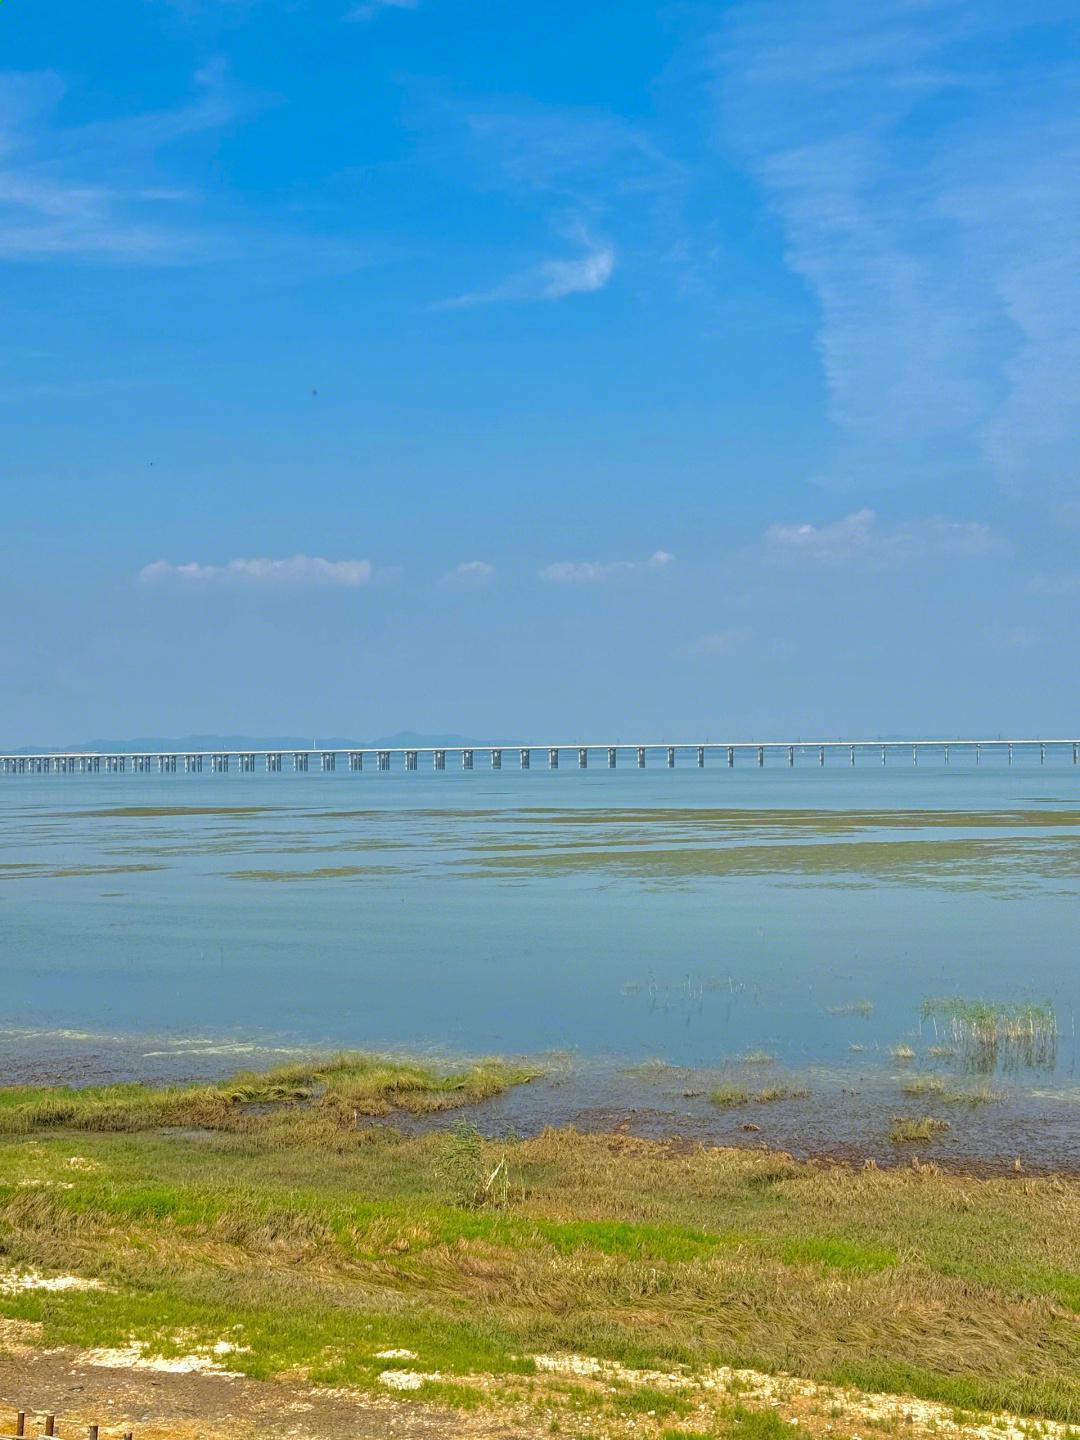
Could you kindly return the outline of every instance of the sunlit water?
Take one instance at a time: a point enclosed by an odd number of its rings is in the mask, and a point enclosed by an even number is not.
[[[578,1106],[630,1106],[634,1129],[677,1117],[682,1130],[738,1131],[747,1114],[719,1115],[700,1094],[721,1076],[810,1086],[814,1100],[755,1107],[749,1117],[770,1136],[806,1148],[869,1135],[885,1110],[927,1113],[897,1093],[905,1072],[998,1087],[1008,1101],[955,1112],[947,1149],[1080,1155],[1080,1087],[1075,1019],[1080,1003],[1080,770],[1067,763],[985,764],[685,769],[378,774],[8,776],[0,781],[1,1068],[6,1075],[61,1071],[77,1055],[86,1075],[191,1073],[240,1064],[244,1045],[381,1047],[503,1054],[569,1052],[574,1063],[540,1098],[503,1101],[504,1115],[526,1122],[558,1092]],[[973,1052],[923,1007],[945,997],[1053,1011],[1053,1034]],[[678,1068],[640,1078],[622,1076],[625,1067],[654,1057]],[[742,1063],[757,1051],[773,1057],[771,1066]]]

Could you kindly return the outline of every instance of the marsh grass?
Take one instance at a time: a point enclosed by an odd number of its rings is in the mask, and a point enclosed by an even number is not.
[[[925,999],[922,1008],[923,1019],[933,1024],[937,1039],[939,1027],[944,1029],[947,1047],[959,1054],[970,1069],[980,1073],[991,1073],[1000,1066],[1004,1070],[1054,1068],[1057,1060],[1058,1025],[1054,1007],[1048,1003],[998,1003],[954,997]]]
[[[446,1403],[472,1405],[478,1378],[529,1375],[537,1354],[578,1353],[650,1370],[725,1364],[937,1399],[971,1412],[1000,1410],[1080,1422],[1080,1291],[1075,1240],[1080,1230],[1080,1179],[958,1178],[927,1167],[874,1170],[796,1162],[788,1155],[551,1130],[529,1141],[493,1141],[441,1131],[406,1136],[385,1125],[341,1125],[339,1108],[313,1104],[330,1079],[325,1067],[287,1067],[233,1083],[235,1123],[200,1133],[161,1130],[151,1109],[140,1112],[148,1128],[116,1133],[82,1127],[0,1135],[0,1266],[101,1278],[107,1291],[26,1292],[0,1296],[0,1315],[40,1323],[43,1346],[109,1346],[143,1340],[150,1354],[173,1354],[236,1337],[229,1366],[259,1379],[288,1374],[319,1384],[375,1389],[388,1347],[414,1350],[417,1370],[440,1374]],[[65,1091],[7,1093],[3,1109],[71,1103]],[[289,1097],[314,1084],[308,1098],[247,1103],[276,1086]],[[728,1418],[723,1434],[755,1436],[754,1422]],[[505,1189],[488,1200],[483,1187],[494,1173],[506,1177]],[[343,1063],[336,1074],[343,1086],[356,1067]],[[436,1398],[427,1384],[415,1398]]]
[[[928,1116],[917,1118],[896,1118],[889,1131],[890,1140],[895,1144],[929,1141],[936,1135],[946,1132],[951,1128],[947,1120]]]
[[[737,1084],[728,1084],[718,1087],[710,1092],[708,1098],[712,1104],[722,1108],[741,1106],[752,1102],[765,1104],[788,1100],[809,1098],[810,1093],[809,1089],[798,1086],[777,1085],[763,1088],[755,1092]]]
[[[914,1059],[916,1055],[915,1050],[905,1042],[892,1046],[889,1052],[892,1058],[902,1062],[908,1062]]]
[[[213,1130],[243,1128],[253,1109],[269,1111],[283,1107],[301,1107],[309,1112],[306,1123],[315,1131],[355,1125],[359,1117],[386,1116],[398,1110],[421,1115],[479,1103],[541,1074],[538,1069],[490,1058],[462,1069],[447,1070],[408,1061],[356,1053],[344,1053],[313,1060],[291,1062],[264,1072],[244,1072],[218,1084],[160,1088],[136,1084],[45,1089],[18,1087],[0,1090],[0,1133],[17,1134],[59,1128],[94,1131],[135,1131],[161,1127],[181,1127]],[[299,1136],[303,1128],[297,1125],[289,1133]]]

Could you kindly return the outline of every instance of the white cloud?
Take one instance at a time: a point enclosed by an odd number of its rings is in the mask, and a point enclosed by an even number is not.
[[[139,579],[145,583],[176,581],[181,583],[226,582],[271,586],[290,585],[328,585],[354,587],[366,585],[372,578],[372,566],[368,560],[347,560],[335,561],[300,554],[289,558],[234,559],[222,565],[204,564],[196,562],[177,564],[162,560],[147,565],[139,573]]]
[[[674,558],[670,553],[659,550],[644,561],[586,562],[561,561],[550,564],[540,571],[541,577],[554,583],[565,584],[598,584],[614,578],[640,572],[661,570],[670,565]]]
[[[827,565],[865,562],[872,565],[894,565],[932,556],[983,555],[995,547],[990,527],[980,522],[957,522],[938,517],[901,524],[890,529],[880,526],[873,510],[865,508],[838,520],[821,526],[806,522],[798,524],[774,524],[765,531],[764,540],[766,552],[773,558]]]
[[[479,559],[460,563],[445,577],[448,581],[471,586],[481,586],[490,582],[495,576],[495,566]]]
[[[605,287],[612,277],[615,267],[615,252],[610,246],[600,245],[577,258],[549,260],[519,274],[508,278],[491,289],[467,293],[440,303],[439,309],[466,309],[486,304],[513,301],[534,301],[559,300],[571,295],[592,293]]]
[[[357,4],[347,12],[345,19],[352,21],[364,21],[371,20],[385,10],[411,10],[417,8],[418,0],[365,0],[365,3]]]
[[[1075,107],[1075,57],[1066,39],[1029,49],[1027,37],[1043,26],[1048,37],[1069,13],[1060,0],[971,5],[965,0],[882,0],[859,6],[848,0],[741,0],[729,8],[714,50],[722,139],[753,171],[780,222],[789,267],[805,281],[818,307],[818,345],[833,418],[843,437],[845,465],[880,469],[886,441],[890,474],[926,476],[927,466],[966,475],[980,458],[1011,486],[1076,491],[1073,439],[1080,426],[1080,282],[1075,262],[1075,237],[1080,224],[1080,116]]]

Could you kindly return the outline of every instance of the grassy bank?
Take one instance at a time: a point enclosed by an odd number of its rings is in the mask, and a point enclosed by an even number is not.
[[[140,1341],[148,1354],[227,1353],[229,1369],[261,1378],[302,1377],[324,1384],[378,1387],[396,1366],[428,1375],[416,1393],[467,1407],[535,1372],[536,1358],[566,1352],[648,1368],[735,1366],[935,1399],[973,1412],[1004,1410],[1080,1423],[1080,1181],[1072,1178],[964,1179],[918,1164],[893,1172],[799,1163],[766,1151],[694,1148],[564,1131],[521,1142],[486,1142],[467,1127],[410,1137],[393,1129],[393,1114],[467,1105],[528,1078],[530,1072],[495,1061],[454,1072],[355,1056],[239,1077],[228,1084],[171,1090],[0,1090],[0,1275],[79,1276],[100,1288],[0,1288],[0,1316],[38,1324],[37,1344],[119,1348]]]

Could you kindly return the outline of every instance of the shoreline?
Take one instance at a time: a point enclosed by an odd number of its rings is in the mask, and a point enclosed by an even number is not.
[[[802,1161],[893,1169],[917,1162],[960,1176],[1080,1175],[1080,1088],[1030,1090],[1003,1082],[998,1089],[946,1090],[939,1076],[907,1063],[839,1073],[810,1065],[792,1069],[764,1056],[738,1057],[716,1067],[673,1066],[657,1060],[633,1064],[614,1058],[559,1055],[511,1057],[534,1073],[529,1085],[514,1085],[471,1106],[470,1121],[485,1138],[534,1138],[550,1128],[619,1135],[684,1147],[704,1146],[782,1152]],[[0,1097],[13,1086],[88,1091],[96,1087],[135,1084],[155,1090],[220,1083],[237,1074],[341,1053],[335,1048],[183,1039],[141,1036],[92,1036],[84,1032],[28,1032],[18,1048],[0,1049]],[[466,1065],[477,1059],[445,1050],[402,1048],[368,1053],[413,1065]],[[394,1122],[407,1134],[419,1134],[454,1123],[444,1112],[420,1116],[399,1113]],[[896,1127],[934,1120],[930,1135],[896,1139]]]

